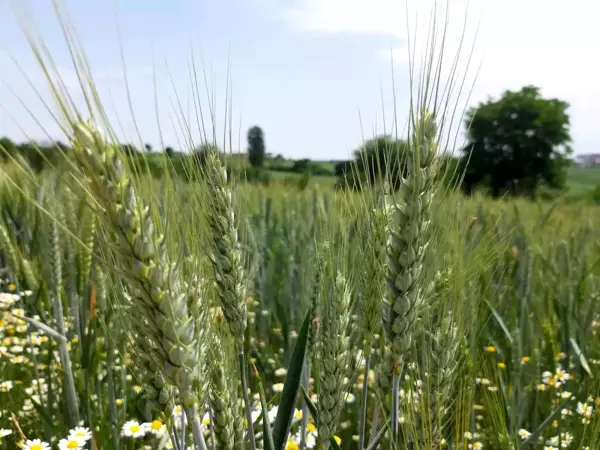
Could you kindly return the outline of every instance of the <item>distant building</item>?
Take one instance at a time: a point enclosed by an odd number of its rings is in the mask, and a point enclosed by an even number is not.
[[[578,165],[585,167],[592,167],[600,165],[600,154],[594,153],[596,154],[589,154],[577,155],[576,157],[576,161]]]

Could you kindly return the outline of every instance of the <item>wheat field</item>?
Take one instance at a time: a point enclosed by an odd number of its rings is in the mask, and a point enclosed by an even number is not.
[[[52,73],[51,55],[32,38],[32,50],[48,75],[46,88],[54,95],[57,123],[70,139],[69,148],[57,147],[62,163],[37,174],[24,160],[6,153],[8,161],[0,166],[0,448],[29,450],[68,449],[348,449],[600,449],[598,385],[600,306],[598,209],[587,205],[466,198],[445,183],[439,162],[449,99],[437,96],[441,82],[433,47],[414,86],[408,131],[407,177],[366,185],[359,192],[328,189],[272,189],[229,177],[223,153],[209,152],[202,164],[188,164],[185,180],[178,177],[164,157],[165,176],[157,181],[142,166],[129,164],[97,93],[75,35],[65,26],[88,109],[78,110]]]

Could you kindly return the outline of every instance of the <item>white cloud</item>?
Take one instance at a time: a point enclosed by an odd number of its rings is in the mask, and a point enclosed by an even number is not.
[[[464,77],[469,87],[477,76],[469,104],[484,100],[489,96],[499,96],[505,89],[517,89],[529,83],[540,87],[544,96],[555,96],[570,102],[574,137],[590,142],[590,137],[584,133],[596,133],[594,139],[600,147],[600,137],[594,120],[600,113],[600,105],[590,100],[600,95],[600,61],[596,56],[600,47],[600,28],[597,21],[600,16],[600,3],[596,0],[506,0],[500,1],[480,0],[316,0],[297,0],[293,5],[284,9],[281,15],[295,31],[318,36],[337,34],[380,36],[391,38],[396,44],[391,53],[389,47],[376,50],[378,57],[406,66],[408,59],[408,36],[413,41],[416,36],[417,64],[422,56],[430,24],[432,5],[437,3],[439,23],[442,27],[447,6],[449,14],[445,53],[449,64],[458,49],[462,48],[462,55],[456,76],[459,81]],[[474,44],[472,59],[467,69],[467,59]],[[442,77],[449,73],[447,66]]]

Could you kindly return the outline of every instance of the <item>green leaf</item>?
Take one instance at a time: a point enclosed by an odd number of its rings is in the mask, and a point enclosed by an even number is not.
[[[569,340],[579,360],[582,367],[585,371],[590,377],[590,378],[594,378],[590,368],[586,358],[582,351],[578,345],[574,338],[570,338]]]
[[[311,414],[316,422],[318,423],[318,412],[316,407],[306,392],[303,386],[301,386],[301,392]],[[333,450],[341,450],[340,446],[332,436],[330,439],[330,444]]]
[[[302,373],[307,345],[310,325],[312,318],[309,310],[306,315],[296,342],[287,373],[283,388],[273,429],[273,435],[275,446],[275,450],[280,450],[284,448],[291,426],[297,397],[300,386]]]
[[[509,341],[512,346],[513,344],[513,338],[508,328],[497,311],[486,298],[484,300],[494,316],[494,317],[503,331]]]
[[[262,381],[258,372],[254,369],[256,379],[261,403],[263,423],[263,432],[264,450],[274,450],[275,448],[273,437],[273,432],[270,423],[268,419],[268,407]]]

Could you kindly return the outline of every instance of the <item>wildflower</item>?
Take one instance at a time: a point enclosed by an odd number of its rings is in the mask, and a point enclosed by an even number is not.
[[[14,383],[11,381],[4,381],[0,383],[0,392],[9,392],[14,387]]]
[[[336,435],[333,436],[333,437],[337,444],[340,445],[342,441],[340,437]]]
[[[312,423],[308,423],[306,428],[309,433],[316,433],[317,430],[315,425]]]
[[[503,362],[498,362],[497,365],[497,367],[501,369],[505,369],[506,368],[506,364]]]
[[[298,444],[291,439],[288,439],[287,444],[286,442],[285,450],[299,450],[299,448]]]
[[[33,440],[27,440],[23,446],[23,450],[50,450],[50,447],[48,443],[44,442],[39,439],[35,439]]]
[[[286,376],[287,372],[288,371],[284,368],[277,368],[279,369],[275,370],[275,376],[278,377],[282,377]]]
[[[350,404],[355,402],[355,397],[352,393],[348,393],[346,397],[346,403]]]
[[[123,402],[123,400],[121,399],[116,399],[115,402],[117,406],[122,406]]]
[[[593,412],[593,407],[590,405],[579,402],[578,401],[577,408],[577,412],[581,415],[587,417],[591,417],[591,416]]]
[[[5,437],[11,434],[12,434],[12,430],[6,429],[1,429],[0,427],[0,439]]]
[[[61,439],[58,444],[59,450],[69,450],[73,449],[77,450],[82,448],[85,444],[86,441],[82,439],[72,436],[65,439]]]
[[[9,291],[15,291],[16,289],[16,285],[13,283],[9,283],[7,287]]]
[[[477,441],[473,443],[472,448],[474,450],[479,450],[483,449],[483,444],[481,442]]]
[[[302,410],[296,409],[295,408],[293,419],[296,420],[301,420],[303,416]]]
[[[473,436],[471,432],[468,431],[464,433],[464,438],[468,440],[472,440],[473,438]]]
[[[89,428],[83,427],[76,427],[70,431],[69,436],[70,437],[74,437],[79,438],[85,441],[87,441],[91,439],[92,438],[92,434]]]
[[[563,383],[570,379],[570,374],[562,369],[559,365],[556,370],[555,376],[558,382],[559,379]]]
[[[497,351],[495,346],[491,345],[486,347],[485,346],[485,351],[491,353],[495,353]]]
[[[159,420],[155,420],[150,423],[143,424],[146,429],[146,430],[153,434],[153,435],[158,437],[162,436],[165,432],[166,430],[166,426]]]
[[[498,391],[498,387],[494,386],[489,386],[488,389],[488,391],[493,392],[494,392],[494,393]]]
[[[563,352],[559,352],[556,356],[556,360],[558,361],[563,360],[566,358],[566,354]]]
[[[567,391],[563,391],[560,395],[561,398],[563,399],[567,399],[571,397],[571,392]]]
[[[138,385],[135,385],[133,388],[134,392],[137,394],[141,393],[142,391],[142,387]]]
[[[122,435],[128,437],[137,438],[145,436],[145,428],[139,424],[139,422],[132,420],[125,423],[122,428]]]
[[[518,432],[519,437],[523,440],[524,440],[528,439],[531,435],[531,433],[525,429],[520,429]]]
[[[536,388],[539,391],[545,391],[547,388],[546,384],[541,383],[537,385]]]
[[[552,423],[553,428],[558,428],[559,423],[558,420],[554,419]]]
[[[276,393],[281,393],[283,390],[283,383],[277,383],[273,385],[273,391]]]
[[[529,363],[530,359],[530,357],[528,356],[523,356],[521,359],[521,364],[525,364]]]

